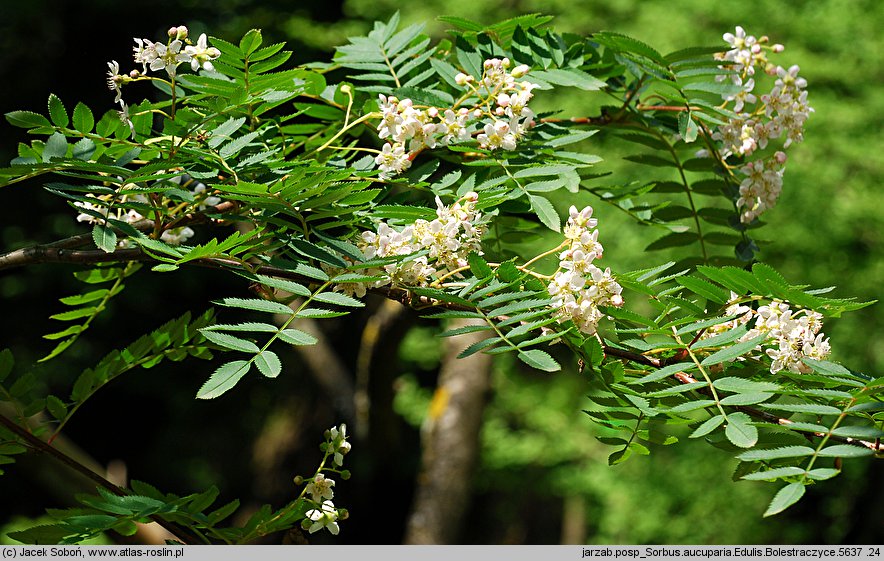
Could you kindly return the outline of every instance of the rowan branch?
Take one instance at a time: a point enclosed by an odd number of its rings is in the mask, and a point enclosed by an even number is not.
[[[0,414],[0,423],[27,443],[32,449],[50,456],[74,471],[84,476],[103,488],[118,496],[126,496],[130,494],[127,490],[114,484],[71,457],[39,438],[4,415]],[[189,530],[174,523],[167,521],[156,515],[151,515],[150,518],[185,544],[197,544],[203,541]]]
[[[129,261],[156,261],[153,257],[138,249],[119,249],[112,253],[96,250],[67,250],[62,244],[71,243],[69,239],[58,242],[14,251],[0,256],[0,270],[38,263],[64,263],[87,264]],[[282,267],[256,264],[252,267],[234,259],[215,258],[204,258],[190,261],[184,264],[226,270],[248,270],[249,272],[310,283],[312,279]],[[368,288],[369,292],[379,294],[391,300],[397,301],[410,308],[439,308],[472,312],[473,308],[461,304],[438,301],[424,296],[418,296],[403,288],[388,287]],[[678,354],[669,358],[659,359],[603,344],[603,351],[605,355],[656,368],[660,368],[678,362],[682,357]],[[788,426],[792,421],[746,406],[732,406],[737,410],[742,411],[753,417],[782,426]],[[830,435],[830,439],[880,452],[884,449],[879,442],[872,442],[846,437]],[[697,381],[681,371],[672,376],[683,385]],[[826,435],[821,433],[812,433],[820,438]]]

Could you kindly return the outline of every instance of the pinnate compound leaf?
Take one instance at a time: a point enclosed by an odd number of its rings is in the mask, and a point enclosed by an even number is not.
[[[785,510],[800,500],[805,492],[805,486],[800,483],[790,483],[777,492],[764,514],[764,517],[773,516]]]
[[[249,361],[237,360],[225,364],[218,368],[215,372],[203,385],[197,393],[197,399],[213,399],[223,394],[233,388],[244,375],[250,370],[251,364]]]

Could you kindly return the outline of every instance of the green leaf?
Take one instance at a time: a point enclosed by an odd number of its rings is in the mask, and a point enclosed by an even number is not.
[[[73,114],[73,124],[75,129],[82,133],[87,134],[91,132],[95,124],[95,122],[93,114],[89,107],[81,102],[79,102],[75,107]]]
[[[67,406],[57,397],[53,395],[48,395],[46,398],[46,406],[47,410],[55,419],[60,420],[64,419],[67,415]]]
[[[758,440],[758,432],[756,427],[751,422],[751,418],[745,413],[739,412],[728,414],[725,434],[729,441],[736,446],[743,448],[749,448],[755,445]]]
[[[832,434],[836,436],[872,440],[880,438],[884,438],[884,431],[873,426],[848,426],[839,426],[832,431]]]
[[[819,451],[818,456],[823,457],[849,457],[847,458],[870,456],[875,454],[875,451],[864,447],[845,444],[841,444],[837,445],[829,446]]]
[[[750,340],[727,347],[705,358],[701,362],[702,366],[717,364],[742,356],[750,351],[767,339],[767,335],[762,335]]]
[[[805,469],[794,466],[787,466],[784,467],[755,472],[742,476],[742,479],[749,480],[772,480],[783,477],[801,476],[805,473]]]
[[[14,126],[24,128],[50,127],[52,125],[47,118],[40,114],[28,111],[13,111],[5,114],[7,121]]]
[[[836,476],[840,473],[840,470],[831,468],[818,468],[807,471],[807,478],[815,480],[826,480]]]
[[[533,210],[543,224],[553,231],[559,232],[561,228],[560,218],[555,209],[548,199],[537,195],[529,195],[532,210]]]
[[[252,53],[259,48],[263,40],[261,31],[257,29],[250,29],[239,42],[239,46],[243,53],[246,56]]]
[[[43,163],[48,163],[54,158],[66,158],[68,146],[66,138],[63,134],[56,132],[51,135],[44,146],[42,156]]]
[[[537,369],[551,372],[560,370],[560,365],[547,353],[538,349],[534,349],[526,351],[519,351],[518,358],[530,366]]]
[[[816,451],[808,446],[787,446],[783,447],[770,449],[757,449],[744,452],[737,456],[737,459],[744,461],[765,461],[796,457],[811,456]]]
[[[724,423],[725,419],[723,415],[717,415],[708,419],[704,422],[692,432],[689,438],[700,438],[710,433]]]
[[[249,353],[258,353],[260,350],[256,344],[250,341],[235,337],[225,333],[214,331],[200,330],[203,336],[208,340],[216,344],[228,349]]]
[[[312,345],[318,342],[317,338],[310,334],[296,329],[285,329],[279,333],[278,338],[287,343],[295,345]]]
[[[781,489],[774,497],[764,514],[764,518],[780,513],[799,501],[805,492],[805,488],[803,484],[799,483],[790,483]]]
[[[212,399],[217,397],[232,389],[243,376],[250,370],[251,364],[249,361],[238,360],[227,363],[218,368],[215,372],[203,385],[197,393],[197,399]]]
[[[721,404],[727,406],[738,406],[758,404],[771,398],[774,394],[773,393],[757,392],[752,393],[740,393],[727,396],[720,401]]]
[[[307,297],[311,295],[312,293],[309,289],[302,285],[293,281],[271,277],[264,275],[256,275],[255,279],[262,284],[275,288],[283,290],[298,296]]]
[[[823,375],[842,376],[852,376],[851,372],[841,365],[828,361],[823,361],[807,358],[803,358],[802,361],[809,366],[816,372]]]
[[[108,253],[112,253],[115,251],[117,242],[117,236],[113,229],[105,224],[95,224],[92,233],[93,239],[96,247]]]
[[[343,294],[334,292],[326,292],[324,293],[316,294],[313,298],[313,300],[320,302],[349,307],[363,307],[366,305],[359,300]]]
[[[248,310],[270,313],[290,315],[294,312],[289,306],[281,303],[260,299],[250,299],[234,298],[228,297],[214,303],[222,306],[238,308]]]
[[[53,124],[63,128],[68,127],[70,121],[66,110],[60,99],[54,94],[50,94],[48,102],[48,106],[49,114]]]
[[[728,302],[729,294],[724,290],[716,286],[709,282],[694,276],[682,276],[676,278],[676,282],[687,288],[693,292],[709,300],[718,304],[724,304]]]
[[[277,327],[270,324],[258,322],[246,322],[238,324],[215,324],[200,329],[200,331],[223,331],[246,332],[263,332],[274,333],[278,331]]]
[[[471,273],[477,278],[485,278],[493,275],[493,271],[484,259],[477,253],[474,251],[469,254],[467,258]]]
[[[833,406],[814,404],[796,404],[773,403],[769,404],[765,404],[761,407],[790,412],[803,413],[811,415],[839,415],[841,410]]]
[[[724,391],[744,393],[765,392],[775,392],[780,391],[781,387],[777,384],[770,382],[758,382],[736,377],[725,377],[714,381],[713,385],[716,389]]]
[[[259,353],[255,358],[255,363],[259,370],[265,377],[272,378],[276,378],[281,373],[282,367],[281,361],[275,353],[268,350],[266,350]]]
[[[581,70],[573,68],[560,68],[556,69],[536,70],[531,72],[528,79],[535,78],[551,84],[568,87],[576,87],[588,91],[596,91],[606,87],[606,83]]]

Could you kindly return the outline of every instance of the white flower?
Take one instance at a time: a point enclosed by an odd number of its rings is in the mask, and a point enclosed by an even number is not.
[[[195,233],[190,227],[185,226],[183,227],[175,228],[164,231],[161,235],[161,240],[170,245],[179,245],[183,243],[193,236]]]
[[[338,517],[338,513],[332,501],[328,500],[321,503],[320,509],[315,509],[309,510],[306,514],[307,518],[313,522],[309,529],[309,533],[314,533],[326,527],[333,535],[338,535],[340,530],[339,526],[336,521]]]
[[[115,91],[116,95],[114,101],[116,103],[121,101],[121,94],[122,96],[121,86],[127,78],[119,73],[120,69],[118,62],[114,60],[107,63],[109,68],[107,82],[109,89]]]
[[[327,479],[322,473],[316,475],[310,483],[306,487],[306,492],[311,495],[312,500],[317,503],[319,503],[325,499],[332,499],[334,495],[332,488],[335,484],[335,480]]]
[[[201,211],[208,207],[217,206],[222,201],[221,197],[210,195],[204,198],[198,207]],[[201,183],[197,183],[194,187],[193,192],[197,197],[207,192],[207,188],[205,184]]]
[[[185,54],[190,57],[191,66],[193,71],[197,71],[201,67],[206,70],[211,71],[215,69],[210,61],[218,58],[221,54],[220,50],[214,47],[208,47],[207,42],[207,37],[204,32],[198,39],[196,45],[190,45],[185,48]]]
[[[388,144],[384,145],[381,153],[375,158],[375,162],[381,171],[381,178],[387,179],[408,169],[411,164],[409,154],[405,151],[405,147],[400,143]]]
[[[160,43],[155,43],[153,46],[157,55],[149,64],[150,69],[156,71],[164,69],[171,78],[175,77],[178,65],[183,62],[191,62],[191,56],[185,52],[181,52],[182,42],[176,38],[167,45]]]
[[[500,148],[507,150],[514,150],[516,147],[516,137],[511,131],[510,124],[500,119],[485,125],[484,132],[479,134],[477,138],[481,147],[493,150]]]
[[[134,59],[136,63],[141,63],[143,67],[143,73],[147,73],[147,68],[159,57],[156,46],[157,44],[147,39],[143,39],[135,38],[136,45],[133,49],[134,53]]]
[[[351,449],[350,443],[346,441],[346,425],[341,423],[340,427],[332,427],[329,431],[329,443],[334,453],[334,464],[338,466],[343,466],[343,456],[348,453]]]

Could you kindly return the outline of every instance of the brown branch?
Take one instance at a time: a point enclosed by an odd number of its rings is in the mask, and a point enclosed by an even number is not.
[[[88,264],[152,259],[147,256],[143,257],[129,257],[141,251],[137,249],[119,249],[110,254],[103,251],[88,250],[74,251],[75,249],[88,245],[92,240],[92,233],[86,233],[45,244],[36,245],[11,251],[0,255],[0,270],[9,269],[31,264],[48,263],[69,263]],[[221,213],[233,211],[238,207],[236,202],[223,202],[204,211],[185,214],[162,228],[163,230],[176,227],[202,223],[212,220],[207,213]],[[152,232],[157,224],[152,220],[144,219],[130,225],[135,229],[142,232]],[[124,234],[121,230],[111,227],[119,234]]]
[[[118,496],[126,496],[130,494],[128,491],[114,484],[71,457],[33,435],[33,434],[5,416],[0,413],[0,424],[25,441],[31,448],[48,455],[60,462],[72,470],[84,476],[103,488]],[[183,543],[202,543],[201,539],[189,530],[174,523],[164,520],[157,515],[150,515],[151,519],[171,533]]]

